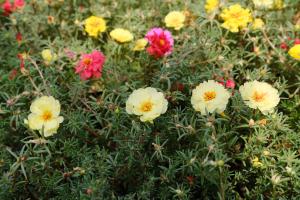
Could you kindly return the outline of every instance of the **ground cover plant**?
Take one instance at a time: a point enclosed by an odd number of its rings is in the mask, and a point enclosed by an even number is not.
[[[0,199],[159,199],[300,199],[300,40],[300,0],[120,0],[0,0],[0,174]]]

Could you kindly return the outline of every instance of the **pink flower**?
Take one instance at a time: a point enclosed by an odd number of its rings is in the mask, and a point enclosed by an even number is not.
[[[105,61],[105,57],[102,52],[95,50],[92,53],[88,54],[83,54],[80,61],[77,64],[75,73],[79,73],[82,80],[86,80],[90,78],[100,78],[102,74],[102,69]]]
[[[4,14],[6,16],[8,16],[13,12],[18,9],[20,9],[24,7],[25,5],[25,1],[23,0],[14,0],[14,4],[12,6],[12,2],[11,4],[10,0],[6,0],[2,5],[1,7],[4,11],[3,15]]]
[[[3,15],[8,16],[13,12],[13,8],[11,3],[10,0],[6,0],[1,6],[1,7],[4,11]]]
[[[300,44],[300,39],[298,38],[297,37],[294,41],[294,45],[296,45]]]
[[[160,58],[164,56],[170,55],[172,53],[174,42],[173,38],[170,32],[161,28],[153,28],[146,34],[145,38],[147,39],[150,46],[146,49],[148,53],[156,58]]]
[[[228,79],[226,82],[226,88],[229,88],[234,89],[235,87],[235,83],[232,79]]]
[[[25,5],[25,1],[23,0],[15,0],[14,3],[13,9],[20,9],[24,7]]]

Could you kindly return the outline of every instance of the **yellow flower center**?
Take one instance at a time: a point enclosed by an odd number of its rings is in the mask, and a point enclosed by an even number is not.
[[[96,28],[100,26],[100,22],[98,21],[93,21],[89,24],[93,27]]]
[[[52,117],[52,113],[49,111],[45,111],[42,116],[43,120],[46,121],[51,119]]]
[[[89,58],[84,58],[83,62],[86,66],[87,65],[91,64],[92,60]]]
[[[234,12],[236,13],[231,13],[231,17],[234,18],[239,19],[241,17],[241,13],[239,12]]]
[[[204,93],[204,100],[206,101],[210,101],[216,98],[216,92],[214,91],[208,91]]]
[[[260,93],[256,91],[255,91],[252,97],[254,101],[259,102],[261,102],[265,99],[266,93]]]
[[[141,108],[140,108],[142,112],[148,112],[152,110],[153,104],[151,101],[146,101],[148,102],[144,102],[141,106]]]

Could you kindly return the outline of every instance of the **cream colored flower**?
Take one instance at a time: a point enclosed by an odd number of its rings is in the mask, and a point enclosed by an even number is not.
[[[33,130],[37,130],[46,137],[52,136],[52,135],[56,133],[59,126],[63,121],[63,117],[59,116],[60,112],[60,105],[59,101],[55,99],[51,96],[43,96],[33,101],[33,102],[30,107],[31,114],[28,115],[28,119],[25,119],[23,123],[28,124],[29,128]]]
[[[149,87],[145,88],[141,88],[134,91],[132,93],[129,97],[126,103],[126,110],[128,114],[132,114],[140,116],[140,120],[144,122],[147,121],[152,122],[153,120],[166,112],[168,106],[168,102],[165,98],[162,92],[158,92],[155,88]]]
[[[143,38],[144,39],[138,39],[136,42],[133,50],[136,51],[140,51],[144,50],[146,46],[148,43],[148,41],[147,40]]]
[[[252,0],[254,5],[255,5],[255,8],[262,9],[270,9],[272,8],[274,4],[274,0]]]
[[[180,30],[184,25],[185,20],[185,16],[183,12],[177,11],[173,11],[169,13],[168,14],[165,18],[164,20],[167,27],[170,27],[175,29],[176,30]]]
[[[41,53],[43,59],[46,65],[48,65],[53,62],[57,60],[57,54],[53,53],[50,49],[44,49]]]
[[[206,115],[208,113],[212,113],[214,112],[221,113],[225,110],[228,103],[229,97],[230,99],[230,94],[224,87],[224,86],[217,82],[213,80],[209,80],[202,83],[195,88],[192,92],[191,102],[193,107],[196,111],[200,111],[202,115]]]
[[[265,82],[260,82],[255,80],[251,82],[247,82],[239,88],[242,98],[247,106],[254,109],[258,109],[264,114],[268,113],[273,111],[273,110],[278,104],[280,100],[278,90],[274,88],[269,84]]]
[[[128,42],[133,40],[133,36],[131,32],[125,29],[119,28],[117,28],[115,29],[110,32],[110,36],[115,40],[121,43],[123,43]]]

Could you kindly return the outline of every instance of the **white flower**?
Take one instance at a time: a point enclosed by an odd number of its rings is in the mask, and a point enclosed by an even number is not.
[[[274,107],[276,107],[278,104],[280,100],[278,90],[274,88],[269,84],[264,82],[260,82],[255,80],[255,81],[250,82],[246,82],[244,85],[239,88],[242,98],[247,106],[254,109],[258,109],[264,114],[266,114],[273,111]]]
[[[272,0],[253,0],[253,2],[256,8],[265,9],[269,9],[273,7],[274,3],[274,1]]]
[[[63,117],[59,116],[60,112],[60,105],[59,101],[55,99],[51,96],[42,96],[34,101],[31,105],[30,108],[31,114],[28,115],[28,119],[24,120],[25,124],[28,124],[29,128],[33,130],[38,130],[46,137],[48,137],[56,133],[59,126],[63,121]]]
[[[168,103],[168,102],[165,98],[162,92],[158,92],[155,88],[148,87],[146,88],[141,88],[137,90],[133,91],[133,92],[129,97],[126,103],[126,110],[128,114],[134,114],[140,116],[140,120],[144,122],[146,121],[150,121],[151,122],[156,118],[163,114],[167,111]]]
[[[226,108],[228,101],[230,97],[230,93],[219,83],[213,80],[209,80],[202,83],[195,88],[192,92],[191,102],[193,107],[196,111],[200,111],[202,115],[206,115],[208,113],[218,112],[219,113],[223,112]]]

